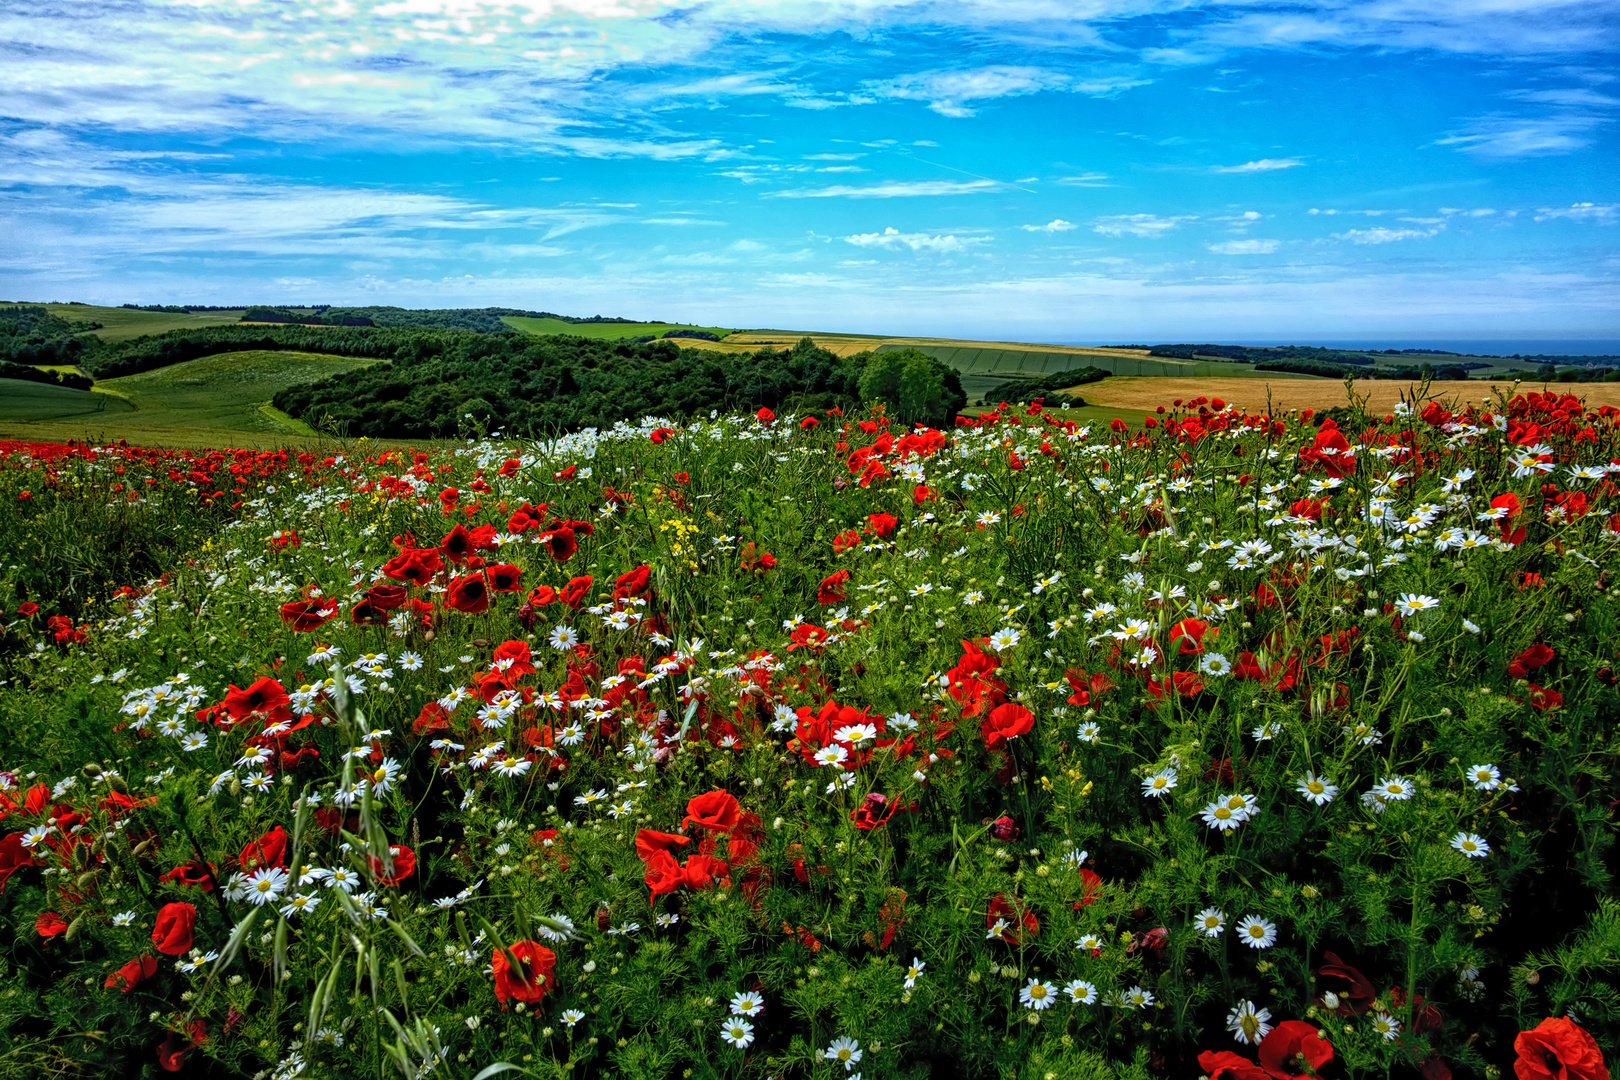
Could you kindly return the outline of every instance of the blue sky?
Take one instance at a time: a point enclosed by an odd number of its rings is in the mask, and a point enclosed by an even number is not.
[[[98,302],[261,302],[513,307],[742,326],[914,333],[1045,341],[1389,336],[1620,337],[1619,0],[1315,0],[1194,3],[1171,0],[509,0],[100,0],[93,4],[8,0],[0,27],[0,297]]]

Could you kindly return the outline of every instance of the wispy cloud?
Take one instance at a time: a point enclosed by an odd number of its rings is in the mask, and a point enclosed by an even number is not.
[[[1278,171],[1303,166],[1304,162],[1297,158],[1264,158],[1247,162],[1239,165],[1212,167],[1211,172],[1227,174],[1239,174]]]
[[[1400,241],[1430,238],[1444,230],[1443,224],[1427,229],[1393,229],[1381,227],[1359,230],[1349,230],[1345,232],[1333,234],[1334,238],[1348,241],[1358,245],[1380,245]]]
[[[1030,94],[1065,85],[1068,80],[1062,73],[1029,66],[991,66],[971,70],[927,72],[866,84],[866,89],[876,97],[925,101],[931,110],[947,117],[964,118],[975,115],[975,110],[967,103]]]
[[[1435,141],[1437,145],[1455,147],[1477,157],[1489,159],[1514,159],[1569,154],[1592,144],[1594,131],[1608,122],[1606,118],[1592,115],[1571,114],[1536,118],[1490,117],[1473,119],[1461,131]]]
[[[1050,234],[1074,230],[1077,226],[1070,222],[1059,218],[1042,225],[1033,225],[1027,224],[1019,226],[1023,231],[1032,232],[1040,232]]]
[[[1110,178],[1107,173],[1089,172],[1079,175],[1061,176],[1053,181],[1057,186],[1096,188],[1114,186],[1109,182]]]
[[[1565,219],[1577,222],[1610,225],[1620,222],[1620,204],[1595,204],[1591,202],[1575,203],[1566,208],[1542,208],[1536,212],[1534,220],[1538,222],[1557,219]]]
[[[933,235],[925,233],[903,233],[889,226],[881,233],[854,234],[844,237],[845,242],[859,247],[893,249],[906,248],[912,251],[927,251],[949,253],[964,251],[972,246],[988,242],[988,237],[974,237],[958,238],[955,234]]]
[[[1275,253],[1280,246],[1281,241],[1269,239],[1246,239],[1221,242],[1207,245],[1208,250],[1216,254],[1237,255],[1258,255]]]
[[[1148,238],[1157,238],[1175,229],[1184,222],[1196,219],[1196,215],[1186,215],[1163,217],[1152,214],[1140,213],[1127,215],[1115,215],[1100,217],[1095,220],[1093,231],[1106,236],[1122,237],[1127,235]]]
[[[768,197],[783,198],[883,198],[944,196],[987,193],[1003,189],[1007,185],[991,180],[969,181],[891,181],[867,186],[835,185],[819,188],[788,190],[770,193]]]

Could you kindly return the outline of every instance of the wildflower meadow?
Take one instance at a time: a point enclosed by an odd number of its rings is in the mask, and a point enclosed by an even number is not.
[[[0,957],[0,1075],[307,1077],[923,1078],[1384,1077],[1605,1080],[1620,1039],[1620,903],[1615,902],[1620,636],[1620,413],[1566,395],[1513,392],[1467,407],[1419,398],[1388,413],[1249,415],[1217,399],[1168,402],[1142,426],[1075,421],[1041,400],[932,429],[871,412],[751,413],[621,425],[532,442],[489,436],[419,449],[347,441],[316,450],[187,452],[109,445],[0,443],[0,909],[11,943]]]

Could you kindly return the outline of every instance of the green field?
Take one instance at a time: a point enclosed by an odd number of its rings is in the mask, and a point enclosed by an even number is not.
[[[241,310],[184,314],[143,311],[123,308],[76,304],[45,304],[50,313],[70,322],[94,322],[102,324],[94,333],[103,341],[114,342],[176,330],[232,325],[238,322],[243,314]]]
[[[283,445],[291,438],[316,436],[308,426],[272,408],[268,402],[284,386],[306,383],[373,363],[369,360],[299,352],[247,351],[217,355],[98,383],[95,392],[87,393],[39,384],[5,381],[0,392],[0,436],[44,440],[74,437],[97,441],[122,437],[140,444],[174,446]],[[12,395],[11,387],[25,388]]]
[[[597,340],[609,340],[650,335],[661,336],[669,331],[678,329],[707,331],[723,338],[734,331],[726,328],[662,323],[572,323],[561,320],[523,317],[505,317],[501,320],[518,331],[538,335],[566,335]]]
[[[133,408],[128,402],[108,395],[22,380],[0,379],[0,421],[23,421],[80,420],[98,422],[132,412]]]

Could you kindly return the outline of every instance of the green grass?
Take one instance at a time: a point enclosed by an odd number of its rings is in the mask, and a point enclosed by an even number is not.
[[[722,337],[734,332],[728,328],[660,323],[570,323],[562,320],[521,317],[506,317],[501,320],[518,331],[538,335],[566,335],[597,340],[609,340],[654,334],[660,336],[669,331],[679,329],[708,331]]]
[[[0,379],[0,421],[41,421],[83,418],[87,420],[129,413],[133,408],[128,402],[103,394],[22,380]]]
[[[246,351],[217,355],[98,383],[93,394],[30,383],[6,381],[0,395],[0,421],[36,422],[5,424],[0,436],[43,439],[84,438],[93,441],[123,437],[136,444],[169,446],[278,445],[297,437],[310,438],[318,433],[269,405],[272,396],[285,386],[305,383],[367,365],[377,361],[301,352]],[[28,388],[13,396],[11,386]],[[95,400],[102,412],[85,406]]]
[[[241,310],[187,314],[142,311],[124,308],[74,304],[45,304],[50,313],[71,322],[94,322],[102,324],[94,333],[103,341],[114,342],[176,330],[232,325],[238,322],[243,314]]]

